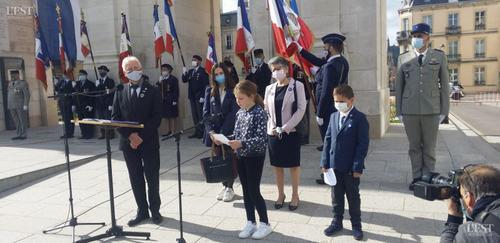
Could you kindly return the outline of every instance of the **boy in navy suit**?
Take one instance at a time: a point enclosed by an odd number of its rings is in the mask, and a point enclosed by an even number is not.
[[[329,168],[333,168],[337,179],[337,184],[333,186],[331,192],[334,218],[330,226],[324,230],[324,235],[331,236],[339,232],[344,228],[342,224],[344,209],[344,195],[346,195],[349,205],[349,212],[351,219],[353,237],[357,240],[361,240],[363,236],[361,225],[361,217],[359,188],[360,180],[364,167],[364,161],[368,151],[369,143],[369,124],[365,115],[354,107],[354,94],[352,88],[347,85],[341,85],[333,90],[333,95],[337,112],[332,113],[324,140],[324,146],[321,158],[321,168],[324,173]]]

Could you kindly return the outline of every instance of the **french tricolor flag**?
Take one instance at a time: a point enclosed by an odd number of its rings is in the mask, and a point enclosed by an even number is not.
[[[243,0],[238,0],[237,19],[237,30],[235,50],[236,55],[239,57],[244,64],[245,67],[248,71],[249,65],[246,56],[247,52],[252,51],[255,47],[255,43],[252,35],[245,4]]]
[[[210,32],[209,35],[208,45],[207,52],[205,67],[206,72],[209,74],[211,73],[211,68],[212,70],[213,65],[217,63],[217,58],[215,46],[215,40],[212,32]]]
[[[47,47],[45,41],[43,37],[40,33],[40,26],[38,16],[39,15],[35,14],[35,51],[36,79],[42,82],[44,89],[47,90],[47,84],[46,69],[49,65],[49,59],[47,53]]]
[[[159,5],[154,5],[153,14],[154,28],[153,26],[154,40],[154,48],[156,63],[156,67],[158,68],[162,53],[165,52],[165,46],[162,34],[161,33],[159,23],[158,9]]]
[[[171,6],[173,5],[172,0],[164,0],[164,15],[166,30],[165,38],[166,44],[165,46],[166,52],[170,53],[173,57],[173,48],[174,50],[173,44],[177,39],[177,35],[175,26],[171,10]]]
[[[269,11],[270,15],[273,33],[273,36],[277,53],[282,56],[288,58],[293,55],[293,51],[287,51],[287,47],[293,42],[291,37],[289,33],[289,28],[288,18],[285,12],[283,0],[268,0]]]
[[[62,23],[62,19],[59,15],[58,19],[59,33],[59,56],[62,72],[64,74],[71,80],[74,80],[73,76],[73,72],[71,62],[66,53],[64,42],[63,31]]]

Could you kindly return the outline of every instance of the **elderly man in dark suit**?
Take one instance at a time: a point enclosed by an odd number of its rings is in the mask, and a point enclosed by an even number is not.
[[[138,208],[136,217],[127,222],[129,226],[134,226],[149,217],[148,208],[148,200],[149,202],[149,209],[152,215],[152,219],[155,224],[161,223],[162,217],[159,211],[161,202],[159,192],[159,174],[160,164],[158,128],[161,122],[161,95],[159,90],[148,82],[144,82],[143,71],[140,61],[135,56],[129,56],[123,60],[122,67],[130,83],[120,86],[115,94],[112,115],[112,120],[121,120],[137,122],[144,125],[144,129],[119,128],[120,137],[120,148],[123,152],[127,167],[134,195]],[[144,177],[146,178],[148,189],[147,198]]]

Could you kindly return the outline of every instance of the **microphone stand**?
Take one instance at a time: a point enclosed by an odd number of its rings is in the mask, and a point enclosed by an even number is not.
[[[68,227],[73,227],[72,238],[74,243],[75,237],[75,227],[79,225],[99,225],[104,226],[105,224],[104,222],[96,223],[81,223],[77,221],[77,217],[75,217],[74,211],[73,198],[72,183],[70,162],[69,155],[69,147],[68,138],[65,127],[64,120],[63,122],[63,126],[64,144],[66,164],[66,169],[68,177],[69,191],[69,198],[71,218],[54,227],[41,231],[45,234],[49,232],[61,229]],[[77,93],[72,93],[68,94],[55,94],[47,97],[56,100],[61,100],[62,109],[64,109],[66,100],[68,97],[72,97],[79,94]]]
[[[175,240],[179,243],[184,243],[186,242],[183,236],[183,219],[182,200],[181,177],[181,166],[180,145],[181,135],[190,130],[194,129],[198,126],[202,125],[222,115],[223,114],[219,114],[206,118],[208,119],[204,119],[197,124],[189,128],[175,132],[161,139],[163,141],[173,138],[175,139],[177,152],[177,165],[178,181],[179,215],[180,233],[180,237]]]

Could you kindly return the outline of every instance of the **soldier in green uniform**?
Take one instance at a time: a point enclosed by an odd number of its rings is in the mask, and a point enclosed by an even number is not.
[[[409,154],[412,166],[413,180],[408,189],[413,190],[414,184],[424,176],[428,176],[434,171],[436,160],[436,155],[435,150],[439,125],[448,114],[449,110],[449,85],[448,62],[445,53],[439,50],[429,48],[430,36],[430,26],[424,23],[420,23],[412,26],[412,43],[413,49],[400,55],[398,61],[398,69],[396,77],[396,105],[397,115],[404,125],[409,142]]]
[[[16,135],[18,136],[11,138],[14,140],[22,139],[26,139],[28,122],[28,117],[27,115],[30,97],[29,87],[27,82],[24,80],[20,80],[19,71],[15,70],[11,72],[11,80],[8,86],[8,96],[7,100],[8,108],[9,109],[16,126]]]

